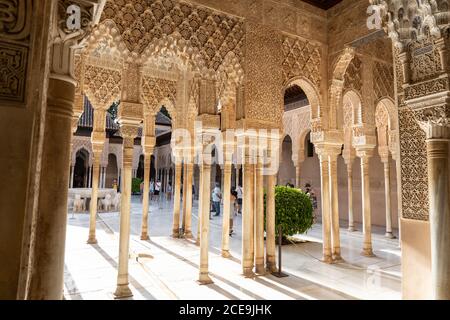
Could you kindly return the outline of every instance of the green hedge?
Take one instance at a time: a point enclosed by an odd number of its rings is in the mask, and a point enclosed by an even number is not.
[[[312,227],[314,219],[312,203],[310,197],[299,189],[282,186],[277,186],[275,189],[275,199],[276,221],[276,232],[278,235],[278,229],[281,224],[283,236],[289,236],[306,233]]]
[[[133,178],[132,181],[132,194],[139,194],[140,192],[140,184],[141,184],[143,180],[138,178]]]

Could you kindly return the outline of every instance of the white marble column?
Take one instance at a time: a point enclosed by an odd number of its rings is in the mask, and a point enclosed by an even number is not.
[[[223,183],[224,187],[223,192],[223,213],[222,234],[222,257],[226,258],[230,257],[229,238],[230,226],[231,206],[231,162],[226,162],[223,167],[223,178],[224,176]]]
[[[322,206],[321,204],[322,212],[323,253],[322,261],[326,263],[332,263],[331,238],[331,221],[330,198],[330,187],[329,164],[328,155],[321,151],[319,154],[321,174],[321,187],[322,195],[321,193]]]
[[[373,153],[373,149],[361,149],[357,151],[357,156],[361,158],[361,170],[362,192],[362,198],[363,220],[363,229],[364,239],[363,250],[362,255],[370,257],[374,256],[372,247],[371,226],[371,210],[370,189],[369,160]]]
[[[276,261],[275,252],[276,248],[275,233],[275,187],[276,176],[274,175],[267,175],[267,206],[266,229],[266,268],[268,272],[274,272],[277,270],[276,265]]]
[[[210,196],[206,196],[210,194],[211,167],[211,166],[207,159],[202,165],[203,177],[203,186],[202,190],[204,195],[202,201],[201,221],[200,226],[201,231],[200,236],[200,260],[199,279],[199,283],[204,285],[214,283],[209,276],[208,258],[209,254],[209,228],[210,220],[209,222],[210,204]]]
[[[185,161],[183,164],[183,178],[182,176],[183,183],[182,188],[183,186],[182,199],[182,227],[183,233],[185,232],[186,228],[186,219],[187,203],[186,199],[187,195],[187,191],[188,187],[187,184],[187,164]]]
[[[255,211],[255,270],[257,274],[265,274],[264,255],[264,186],[263,165],[261,160],[256,166],[256,171],[255,200],[256,198]]]
[[[427,146],[428,171],[429,187],[430,209],[431,245],[431,282],[433,298],[437,300],[450,300],[450,257],[449,253],[450,243],[450,205],[449,172],[449,139],[427,139]]]
[[[356,231],[354,224],[353,200],[353,172],[352,168],[353,164],[353,160],[351,162],[347,164],[347,176],[348,186],[347,190],[348,194],[348,231],[352,232]]]
[[[147,152],[144,153],[144,182],[142,212],[142,219],[141,236],[141,240],[149,240],[148,230],[148,226],[149,204],[149,189],[150,179],[151,161],[151,157],[153,150],[147,146]]]
[[[74,186],[74,173],[75,167],[73,164],[71,167],[70,182],[70,188],[73,188]]]
[[[198,221],[197,230],[196,245],[200,246],[201,224],[201,220],[203,197],[203,183],[204,185],[203,178],[203,167],[200,163],[199,168],[200,172],[199,187],[199,192],[198,211]],[[208,218],[209,220],[209,215]]]
[[[339,214],[338,193],[337,158],[340,152],[340,147],[338,151],[334,149],[329,155],[329,164],[330,186],[330,201],[331,207],[332,243],[332,254],[333,260],[338,261],[342,260],[341,254],[340,241],[340,231]]]
[[[383,159],[382,160],[384,168],[385,193],[386,216],[386,231],[385,236],[392,239],[395,238],[392,231],[392,224],[391,205],[391,201],[390,180],[390,168],[389,155],[387,155],[387,157]]]
[[[96,233],[96,220],[98,201],[98,194],[99,178],[100,168],[101,148],[100,146],[96,146],[99,150],[94,151],[93,175],[92,178],[92,186],[90,206],[90,218],[89,233],[89,237],[87,241],[88,244],[97,244]]]
[[[246,157],[244,168],[243,205],[244,206],[242,216],[242,259],[243,275],[246,277],[253,277],[254,275],[253,271],[254,263],[254,198],[254,181],[255,165],[251,163],[250,157]]]
[[[175,165],[175,182],[173,188],[174,198],[173,219],[172,236],[177,239],[180,235],[180,213],[181,183],[181,179],[182,163],[178,161]]]
[[[185,219],[184,237],[189,239],[193,238],[192,231],[192,198],[193,194],[192,193],[193,171],[193,163],[189,160],[187,164],[186,165],[186,187],[185,200],[186,204],[184,208],[186,209]]]
[[[119,252],[117,287],[114,294],[116,298],[125,298],[133,295],[129,287],[128,263],[129,257],[130,220],[131,201],[132,181],[133,150],[134,148],[134,139],[137,135],[137,127],[123,124],[121,127],[121,131],[123,139],[122,188],[121,198],[120,219]]]
[[[47,101],[47,107],[45,117],[45,129],[42,148],[42,166],[40,174],[41,179],[40,184],[39,199],[36,215],[36,231],[34,235],[34,258],[31,267],[33,271],[31,275],[29,286],[28,299],[33,300],[58,300],[63,298],[64,282],[64,263],[67,217],[68,188],[69,182],[70,151],[73,108],[75,92],[75,85],[71,82],[65,81],[50,77],[48,84]],[[7,263],[6,259],[2,256],[1,263]],[[7,246],[6,242],[1,246]]]

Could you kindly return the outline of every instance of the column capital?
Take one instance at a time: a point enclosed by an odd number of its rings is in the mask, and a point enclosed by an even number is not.
[[[427,139],[442,139],[446,140],[450,139],[450,109],[449,105],[438,106],[413,110],[415,118],[417,122],[421,128],[425,133]]]
[[[374,151],[374,147],[370,146],[361,146],[356,149],[356,152],[357,156],[363,160],[367,160],[371,157],[373,156]]]
[[[376,136],[375,125],[362,124],[353,126],[352,131],[352,136],[353,144],[356,149],[361,148],[374,148],[377,144],[377,140]]]

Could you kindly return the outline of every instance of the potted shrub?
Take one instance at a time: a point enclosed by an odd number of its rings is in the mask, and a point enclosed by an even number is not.
[[[287,237],[297,234],[302,234],[310,230],[314,222],[313,208],[311,198],[305,193],[299,189],[282,186],[277,186],[275,189],[275,200],[276,222],[276,233],[278,237],[279,226],[281,226],[284,242]]]
[[[132,194],[140,194],[140,184],[141,184],[143,180],[138,178],[133,178],[132,181]]]

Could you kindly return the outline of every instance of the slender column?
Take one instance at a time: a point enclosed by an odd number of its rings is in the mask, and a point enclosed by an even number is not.
[[[391,206],[391,202],[390,181],[390,170],[389,155],[388,158],[383,161],[384,169],[385,191],[386,214],[386,232],[385,236],[392,239],[395,238],[392,231],[392,225]]]
[[[50,78],[48,83],[47,104],[47,109],[45,117],[45,128],[42,153],[42,166],[40,176],[40,186],[39,201],[36,214],[36,225],[34,253],[32,264],[33,273],[31,277],[28,299],[35,300],[57,300],[62,299],[64,286],[64,261],[67,219],[67,210],[70,160],[70,148],[72,133],[71,129],[75,91],[75,85],[71,82]]]
[[[201,224],[201,217],[203,198],[203,183],[204,185],[203,178],[203,166],[200,164],[199,168],[200,170],[199,193],[198,212],[198,221],[197,232],[196,245],[200,245]]]
[[[106,188],[106,173],[107,175],[106,169],[108,168],[104,167],[103,168],[103,177],[102,188]]]
[[[93,176],[93,166],[91,166],[90,169],[89,184],[89,188],[92,188]]]
[[[173,220],[173,226],[172,230],[173,232],[172,236],[177,239],[180,235],[179,233],[180,225],[179,227],[180,221],[180,201],[181,193],[180,195],[181,188],[180,183],[181,185],[181,176],[182,164],[180,163],[176,163],[175,166],[175,181],[173,191],[174,189],[174,199]]]
[[[101,152],[96,151],[94,154],[93,173],[91,197],[90,206],[90,218],[89,237],[87,241],[88,244],[97,244],[96,233],[96,220],[98,200],[98,188],[99,180],[100,166],[100,162]]]
[[[186,213],[187,203],[186,199],[187,195],[187,164],[188,163],[184,162],[183,167],[183,183],[182,210],[182,229],[184,233],[186,229]]]
[[[276,248],[275,241],[275,227],[276,223],[275,218],[275,187],[276,175],[267,175],[267,206],[266,229],[266,255],[267,271],[271,272],[275,272],[277,270],[276,265],[276,261],[275,252]]]
[[[89,188],[90,188],[90,180],[91,170],[91,166],[88,166],[87,171],[87,176],[86,187]]]
[[[209,276],[208,265],[208,260],[209,250],[208,246],[209,242],[209,228],[210,198],[208,195],[210,194],[211,167],[210,162],[206,161],[203,165],[203,194],[205,195],[202,200],[201,223],[200,246],[200,259],[199,282],[201,284],[209,284],[214,283]]]
[[[352,162],[348,164],[347,165],[347,169],[348,189],[348,231],[352,232],[356,230],[354,226],[354,222],[353,203],[353,177],[352,166]]]
[[[190,239],[193,238],[192,231],[192,199],[193,195],[192,193],[193,171],[193,163],[189,161],[186,165],[186,186],[185,201],[186,203],[185,208],[186,212],[185,217],[185,227],[184,231],[185,233],[185,237]]]
[[[229,241],[230,223],[231,205],[230,207],[231,191],[231,162],[226,162],[223,167],[223,176],[224,178],[223,183],[224,187],[223,192],[223,213],[222,236],[222,257],[227,258],[231,256],[230,254]]]
[[[70,188],[73,188],[74,186],[74,172],[75,166],[72,165],[71,168],[70,183]]]
[[[338,261],[342,260],[341,254],[340,241],[339,211],[338,198],[338,191],[337,168],[337,159],[338,153],[332,152],[329,157],[330,177],[330,192],[331,210],[332,220],[331,218],[332,230],[332,256],[334,260]]]
[[[322,153],[318,156],[320,157],[321,179],[321,187],[322,193],[321,197],[322,203],[322,217],[323,239],[323,256],[322,261],[326,263],[332,263],[331,240],[331,223],[330,200],[330,189],[329,182],[330,184],[328,155]]]
[[[254,164],[250,164],[250,158],[247,158],[244,167],[244,197],[243,202],[244,208],[242,216],[242,255],[243,273],[245,277],[253,277],[254,257],[253,239],[254,235],[254,221],[253,216],[254,212],[253,208],[254,202],[253,196],[254,176]]]
[[[117,287],[114,294],[116,298],[120,298],[129,297],[133,295],[129,287],[128,269],[129,251],[130,223],[131,196],[132,184],[132,173],[133,157],[134,139],[137,134],[137,128],[133,126],[123,125],[122,126],[121,130],[123,138],[123,152],[122,187],[120,215],[119,257]]]
[[[259,162],[256,167],[256,181],[255,190],[256,194],[255,197],[256,201],[255,220],[255,270],[257,274],[265,274],[264,257],[264,188],[263,169],[262,162]]]
[[[149,240],[148,230],[148,226],[149,204],[149,192],[151,161],[151,157],[152,153],[145,153],[144,158],[144,179],[143,202],[142,221],[141,236],[141,240]]]
[[[240,173],[240,169],[238,165],[237,164],[235,170],[236,179],[236,183],[235,188],[236,186],[236,189],[239,184]]]
[[[429,184],[430,212],[431,244],[431,278],[433,294],[433,298],[439,300],[450,300],[450,258],[449,254],[450,242],[450,202],[449,195],[450,191],[449,186],[449,141],[442,139],[428,139],[427,144],[428,172]]]
[[[364,242],[362,255],[370,257],[374,256],[372,247],[371,232],[371,212],[370,187],[369,164],[370,157],[372,154],[372,150],[358,150],[357,154],[361,159],[361,167],[362,195],[363,217],[363,226]]]
[[[295,166],[296,172],[296,186],[297,188],[301,188],[301,164],[299,161],[296,167]]]

